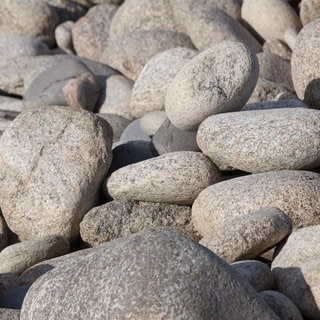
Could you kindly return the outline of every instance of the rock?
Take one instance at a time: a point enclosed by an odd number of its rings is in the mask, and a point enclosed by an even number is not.
[[[175,231],[163,229],[153,229],[113,241],[103,245],[96,251],[64,266],[56,268],[36,281],[29,290],[22,306],[21,315],[21,320],[38,319],[80,319],[144,319],[197,319],[200,315],[205,319],[215,318],[220,319],[278,319],[251,287],[240,281],[230,269],[230,267],[206,249]],[[83,307],[83,301],[87,301],[86,308]],[[236,298],[230,300],[231,295]],[[226,303],[229,307],[225,308]]]
[[[268,101],[264,101],[252,103],[245,105],[242,109],[242,111],[257,110],[280,109],[278,108],[308,108],[308,106],[304,104],[301,100],[297,99],[288,99],[288,100]]]
[[[12,309],[0,308],[0,318],[3,320],[20,320],[20,310],[14,309]]]
[[[124,167],[114,172],[107,181],[105,181],[104,186],[112,197],[116,199],[139,200],[139,201],[162,202],[184,205],[191,205],[201,190],[220,180],[220,172],[213,163],[201,153],[188,151],[182,152],[173,152]]]
[[[57,45],[59,48],[69,54],[75,54],[73,44],[72,33],[72,29],[74,25],[74,21],[66,21],[58,26],[55,30],[55,37]]]
[[[303,0],[301,1],[300,14],[300,18],[303,25],[304,26],[313,21],[320,18],[320,6],[318,1],[316,0]]]
[[[278,315],[280,319],[285,320],[303,320],[303,318],[299,310],[288,297],[284,295],[279,292],[271,290],[267,290],[265,291],[261,291],[259,294],[265,301],[274,312]]]
[[[0,36],[24,36],[32,38],[38,38],[46,43],[50,46],[54,46],[54,30],[60,21],[54,8],[50,7],[45,1],[39,0],[22,1],[18,0],[11,0],[9,1],[1,1],[0,6],[0,18],[1,22],[0,31]]]
[[[214,1],[209,1],[216,5],[219,9],[224,11],[235,20],[241,21],[241,9],[242,1],[244,0],[212,0]]]
[[[132,91],[133,86],[133,82],[125,77],[121,75],[113,75],[107,79],[106,84],[106,93],[105,98],[99,110],[100,113],[106,113],[113,114],[124,117],[129,120],[133,120],[133,116],[131,112],[131,108],[129,108]]]
[[[255,260],[246,260],[232,263],[231,268],[236,272],[252,286],[256,291],[260,292],[264,290],[271,290],[273,286],[273,276],[269,266],[265,263]]]
[[[263,0],[259,1],[251,0],[243,0],[241,11],[242,20],[244,20],[246,26],[247,26],[263,40],[270,40],[277,39],[284,40],[283,35],[286,29],[291,28],[295,29],[298,32],[301,28],[301,23],[299,17],[291,6],[286,1],[278,0]]]
[[[291,219],[283,212],[277,208],[264,208],[248,214],[244,216],[228,220],[224,224],[223,220],[213,229],[203,233],[202,230],[206,230],[206,221],[195,220],[195,226],[197,231],[205,237],[199,242],[208,248],[224,260],[231,262],[242,260],[253,259],[257,258],[260,254],[273,247],[290,234],[292,227]]]
[[[0,253],[0,258],[3,262],[0,266],[0,273],[11,273],[20,274],[27,269],[39,262],[62,255],[67,254],[70,250],[70,246],[68,241],[64,238],[60,236],[53,235],[34,239],[11,245],[4,249]]]
[[[197,143],[202,152],[206,155],[218,166],[220,170],[227,170],[234,168],[244,171],[254,173],[282,170],[315,169],[320,163],[319,151],[320,139],[320,111],[306,108],[279,108],[281,109],[255,110],[214,115],[206,119],[199,127],[197,134]],[[304,143],[308,140],[308,144]]]
[[[120,140],[121,142],[136,141],[151,141],[151,139],[141,128],[140,123],[141,119],[137,119],[132,122],[126,127],[121,135]]]
[[[167,117],[160,127],[153,136],[152,141],[156,150],[157,150],[160,155],[171,152],[180,151],[200,151],[196,141],[196,131],[186,131],[176,128]]]
[[[150,59],[157,54],[168,49],[181,46],[184,47],[194,48],[194,47],[189,37],[184,34],[171,31],[164,29],[155,29],[151,30],[146,30],[134,31],[127,34],[123,37],[110,42],[101,55],[99,61],[102,63],[106,64],[119,71],[128,78],[134,81],[136,81],[143,68]]]
[[[191,208],[187,206],[179,206],[165,203],[139,202],[120,200],[114,200],[103,205],[92,209],[85,215],[80,225],[80,229],[81,239],[95,248],[100,244],[114,239],[132,234],[142,230],[146,230],[155,227],[167,227],[174,228],[179,230],[187,235],[192,236],[192,228],[190,224],[191,216]]]
[[[266,40],[263,45],[263,52],[268,53],[279,56],[283,59],[288,60],[292,59],[291,58],[292,53],[290,49],[287,44],[283,41],[278,39],[274,39],[272,40]]]
[[[78,20],[74,25],[72,29],[72,36],[74,48],[78,56],[83,56],[89,59],[98,61],[99,57],[101,53],[108,44],[109,32],[111,21],[114,15],[118,8],[116,5],[107,3],[94,6],[90,8],[86,15]]]
[[[4,96],[0,96],[0,110],[6,112],[10,112],[13,114],[17,115],[24,110],[24,104],[23,100],[16,98]]]
[[[0,251],[6,247],[7,245],[7,228],[4,220],[0,214]]]
[[[187,62],[198,54],[198,51],[189,48],[177,47],[161,52],[149,60],[142,70],[138,78],[134,84],[130,104],[130,110],[134,117],[141,117],[146,113],[155,110],[163,110],[165,105],[165,96],[169,86],[176,75]]]
[[[166,119],[166,115],[165,111],[152,111],[147,113],[141,118],[140,122],[140,126],[143,132],[149,136],[153,136],[154,135],[165,120]]]
[[[116,5],[121,5],[124,1],[125,0],[90,0],[91,3],[96,4],[109,3],[118,4]]]
[[[3,293],[12,288],[19,287],[21,283],[21,281],[19,277],[16,274],[12,273],[1,273],[0,276],[0,297],[1,297]]]
[[[242,217],[251,212],[270,206],[277,207],[292,218],[293,228],[296,229],[319,224],[319,215],[320,205],[318,200],[320,191],[318,187],[319,185],[320,174],[312,172],[288,170],[289,171],[282,171],[262,173],[239,177],[212,185],[201,192],[193,204],[192,213],[192,220],[196,228],[203,236],[210,235],[222,222],[226,223],[237,217]]]
[[[20,240],[26,240],[47,235],[58,234],[62,235],[69,239],[75,239],[79,231],[79,224],[84,214],[94,206],[98,189],[110,165],[112,156],[111,152],[112,130],[106,121],[86,111],[69,109],[61,107],[45,107],[38,110],[25,111],[19,115],[1,137],[0,144],[0,203],[3,215],[10,229],[19,236]]]
[[[62,23],[68,21],[76,21],[86,13],[87,9],[82,5],[75,0],[45,0],[50,6],[54,8],[57,13],[58,14],[60,23]]]
[[[310,23],[303,28],[297,37],[296,44],[293,50],[291,62],[292,76],[294,87],[297,93],[298,97],[311,107],[316,109],[320,109],[320,92],[319,87],[320,79],[320,62],[318,58],[320,53],[320,40],[318,36],[320,31],[320,20],[318,19]]]
[[[224,42],[202,52],[186,64],[178,73],[169,87],[167,91],[165,103],[165,109],[168,117],[174,126],[182,130],[195,131],[203,120],[213,114],[240,110],[245,104],[249,98],[255,86],[258,76],[258,62],[255,55],[246,47],[241,43],[233,42]]]
[[[19,287],[13,288],[6,291],[0,298],[0,308],[13,309],[21,309],[23,302],[23,301],[30,286],[29,285],[25,285]]]

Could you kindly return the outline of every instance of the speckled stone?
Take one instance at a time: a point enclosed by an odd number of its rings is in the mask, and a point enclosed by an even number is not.
[[[280,109],[278,108],[308,108],[308,106],[298,99],[288,99],[288,100],[268,101],[263,101],[252,103],[245,105],[242,109],[242,111],[257,110]]]
[[[249,214],[226,221],[226,223],[222,220],[218,222],[212,232],[208,231],[200,242],[220,257],[229,262],[249,259],[253,259],[257,257],[268,249],[274,246],[290,234],[292,227],[292,223],[290,217],[277,208],[264,208]],[[195,221],[195,227],[201,235],[202,233],[204,221]]]
[[[241,9],[241,15],[246,25],[247,25],[258,35],[265,40],[270,40],[277,39],[284,40],[283,36],[286,29],[291,28],[295,29],[298,32],[301,28],[301,23],[298,15],[297,14],[287,1],[277,0],[262,0],[258,1],[254,0],[244,0]]]
[[[260,261],[254,260],[246,260],[244,261],[235,262],[231,264],[231,268],[236,272],[244,279],[252,285],[255,290],[259,292],[265,290],[272,289],[273,285],[273,276],[270,268],[267,264]]]
[[[119,71],[128,78],[134,81],[136,81],[143,68],[150,59],[157,54],[168,49],[181,46],[184,47],[194,48],[193,44],[188,36],[182,33],[175,32],[168,30],[154,29],[152,30],[139,30],[128,33],[123,37],[110,42],[103,52],[99,59],[100,62],[106,64]]]
[[[197,319],[201,314],[204,319],[253,319],[278,320],[278,318],[250,286],[240,280],[232,271],[229,266],[212,253],[196,243],[175,231],[164,229],[152,229],[110,242],[99,247],[96,251],[65,266],[57,268],[46,274],[33,284],[28,292],[21,310],[21,320],[28,320],[35,319],[39,320],[66,319],[129,319],[133,320],[148,319],[188,320]],[[234,298],[230,301],[231,294]]]
[[[55,30],[55,37],[57,45],[60,49],[69,54],[75,54],[73,45],[72,34],[72,28],[75,22],[71,21],[66,21],[58,26]]]
[[[277,207],[291,217],[294,229],[319,224],[320,219],[318,213],[320,209],[319,197],[320,193],[319,184],[320,178],[320,174],[312,172],[304,171],[285,170],[285,171],[270,172],[250,175],[236,178],[218,183],[211,186],[202,191],[194,202],[192,210],[192,220],[196,228],[203,236],[211,234],[220,225],[222,220],[226,223],[237,217],[242,217],[249,213],[265,207]]]
[[[20,310],[16,309],[14,309],[0,308],[0,319],[5,320],[20,320]]]
[[[7,228],[4,220],[2,216],[0,214],[0,251],[6,247],[7,245]]]
[[[61,107],[48,107],[35,110],[22,112],[13,122],[1,137],[0,144],[0,200],[2,213],[10,229],[18,235],[21,240],[25,240],[47,235],[58,234],[62,235],[69,239],[77,237],[82,216],[95,204],[98,189],[110,165],[112,157],[111,149],[112,137],[112,130],[106,121],[90,112]]]
[[[282,170],[313,169],[320,165],[320,155],[319,151],[320,141],[320,111],[306,108],[283,108],[281,109],[257,110],[221,114],[212,116],[203,121],[199,127],[197,134],[197,142],[202,152],[206,155],[222,170],[227,170],[234,168],[244,171],[254,173]]]
[[[227,41],[204,51],[188,62],[178,73],[169,87],[167,91],[165,103],[165,110],[170,121],[178,128],[182,130],[196,130],[201,122],[208,117],[213,114],[240,110],[245,104],[249,98],[256,84],[259,70],[258,62],[255,54],[249,51],[247,47],[241,43]]]
[[[320,41],[319,37],[320,27],[320,20],[318,19],[303,27],[297,38],[295,48],[294,46],[291,62],[293,84],[299,98],[309,105],[310,107],[318,109],[320,108],[320,92],[319,87],[320,79],[320,62],[319,58],[320,52]]]
[[[301,1],[300,12],[300,17],[301,21],[304,26],[313,21],[320,18],[320,4],[318,0],[303,0]]]
[[[148,135],[153,136],[166,119],[166,115],[165,111],[161,110],[157,111],[157,110],[146,113],[142,118],[141,116],[140,126],[143,132]]]
[[[165,51],[158,54],[149,60],[142,70],[138,78],[134,84],[130,104],[130,109],[132,114],[136,117],[140,117],[150,111],[164,109],[165,103],[165,96],[169,86],[176,75],[187,62],[198,54],[198,51],[189,48],[177,47]]]
[[[292,52],[291,51],[287,44],[283,41],[278,39],[275,39],[271,40],[266,40],[263,45],[263,52],[274,54],[281,57],[282,59],[289,60],[291,59]]]
[[[201,153],[188,151],[165,153],[164,155],[124,167],[114,172],[104,184],[111,196],[116,199],[138,200],[142,201],[161,202],[184,205],[191,205],[199,192],[208,186],[220,180],[220,172],[212,162]]]

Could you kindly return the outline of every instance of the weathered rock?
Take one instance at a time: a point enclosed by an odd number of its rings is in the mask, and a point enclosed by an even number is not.
[[[149,60],[142,70],[138,78],[134,84],[130,104],[130,109],[134,117],[140,117],[150,111],[164,109],[165,103],[165,96],[169,86],[176,75],[187,62],[198,54],[198,52],[189,48],[177,47],[165,51],[158,54]]]
[[[319,199],[320,189],[319,191],[320,174],[312,172],[288,170],[256,174],[236,178],[218,183],[211,186],[202,191],[194,202],[192,210],[192,220],[196,229],[203,235],[209,235],[220,225],[222,220],[225,223],[237,217],[242,217],[249,213],[264,207],[272,206],[277,207],[292,218],[293,228],[296,229],[319,224],[320,219],[318,213],[320,209]]]
[[[55,30],[55,37],[57,45],[59,48],[69,54],[75,54],[74,50],[72,36],[72,27],[74,26],[74,22],[72,21],[66,21],[58,26]]]
[[[99,61],[106,64],[119,71],[128,78],[135,81],[137,79],[143,68],[150,59],[157,54],[168,49],[181,46],[184,47],[194,48],[194,47],[189,37],[184,34],[171,31],[164,29],[154,29],[152,30],[142,30],[129,33],[123,37],[110,42],[103,52],[99,59]]]
[[[127,126],[124,130],[120,137],[120,141],[122,142],[135,141],[151,141],[151,139],[141,128],[140,123],[141,119],[136,119]]]
[[[124,167],[114,172],[109,179],[105,181],[104,185],[111,196],[116,199],[123,199],[156,202],[164,202],[183,205],[190,205],[201,191],[208,186],[220,180],[220,172],[212,162],[201,153],[188,151],[182,151],[180,152],[173,152]]]
[[[298,99],[288,99],[288,100],[268,101],[264,101],[252,103],[245,105],[242,109],[242,111],[257,110],[280,109],[278,108],[308,108],[308,106]]]
[[[112,156],[111,152],[112,130],[106,121],[86,111],[72,109],[60,107],[47,107],[39,110],[25,111],[19,115],[1,137],[0,144],[0,199],[3,215],[10,229],[18,235],[21,240],[25,240],[47,235],[58,234],[62,235],[69,239],[75,238],[79,231],[79,224],[83,216],[95,203],[98,189],[110,165]]]
[[[300,17],[301,21],[304,26],[313,21],[320,18],[320,5],[318,1],[316,0],[303,0],[301,1],[300,12]]]
[[[35,282],[29,290],[22,306],[21,315],[21,320],[38,319],[36,320],[65,319],[133,319],[197,319],[200,315],[207,320],[212,318],[221,319],[278,319],[253,289],[234,275],[229,266],[206,249],[175,231],[163,229],[153,229],[113,241],[103,245],[94,252],[62,267],[57,268],[46,274]],[[87,301],[85,309],[82,301]],[[237,298],[230,300],[230,295]],[[229,308],[224,308],[227,303]]]
[[[0,308],[0,318],[3,320],[20,320],[20,310],[16,309],[12,309]]]
[[[82,5],[75,0],[45,0],[50,6],[54,8],[57,13],[59,17],[59,22],[62,23],[66,21],[76,21],[86,13],[87,9]]]
[[[275,39],[271,40],[266,40],[263,45],[263,52],[273,54],[281,57],[282,59],[289,60],[291,59],[292,52],[291,51],[287,44],[283,41],[278,39]]]
[[[140,122],[140,126],[143,132],[149,136],[153,136],[157,131],[166,119],[166,115],[165,111],[152,111],[147,113],[142,117],[141,118]]]
[[[7,290],[1,297],[0,295],[0,308],[15,309],[21,309],[23,301],[30,286],[28,285],[23,285],[25,286],[21,286]]]
[[[4,220],[0,214],[0,251],[6,247],[7,245],[7,228]]]
[[[240,110],[245,104],[249,98],[256,84],[259,68],[257,59],[254,53],[250,52],[248,48],[241,43],[235,42],[224,42],[202,52],[186,64],[178,73],[169,87],[166,94],[165,107],[168,118],[176,127],[182,130],[196,130],[200,123],[212,114]]]
[[[11,112],[13,116],[14,115],[17,115],[24,110],[24,104],[23,100],[16,98],[4,96],[0,96],[0,110],[4,112]]]
[[[281,109],[258,110],[220,114],[211,116],[200,124],[197,134],[197,143],[202,152],[206,155],[222,170],[227,170],[234,168],[248,172],[256,173],[269,171],[307,169],[313,169],[320,165],[319,149],[320,143],[320,111],[306,108],[279,108]]]
[[[223,219],[211,232],[205,233],[201,231],[205,229],[206,222],[197,220],[195,224],[196,229],[200,234],[204,234],[204,238],[199,242],[207,247],[221,258],[229,262],[251,259],[257,258],[260,254],[273,247],[290,234],[292,227],[291,219],[287,215],[277,208],[264,208],[248,214],[228,220],[224,224]]]
[[[256,291],[260,292],[260,291],[272,289],[273,285],[273,276],[269,266],[265,263],[255,260],[247,260],[243,261],[235,262],[231,264],[231,268],[236,272],[252,286]]]

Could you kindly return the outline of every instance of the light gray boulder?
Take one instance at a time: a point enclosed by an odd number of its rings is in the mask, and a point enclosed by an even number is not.
[[[120,142],[124,142],[123,143],[130,141],[151,141],[151,139],[142,129],[140,125],[141,119],[136,119],[127,126],[123,131],[120,137]]]
[[[300,18],[303,25],[304,26],[313,21],[320,18],[320,3],[316,0],[303,0],[301,1],[300,12]]]
[[[72,34],[72,28],[75,22],[71,21],[66,21],[60,24],[59,25],[55,30],[55,39],[58,47],[65,52],[69,54],[75,54],[73,45]]]

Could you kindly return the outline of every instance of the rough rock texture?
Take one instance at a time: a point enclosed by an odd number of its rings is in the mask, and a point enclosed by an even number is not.
[[[308,106],[298,99],[288,99],[288,100],[268,101],[264,101],[252,103],[245,105],[242,109],[242,111],[257,110],[277,109],[282,108],[308,108]]]
[[[192,210],[192,220],[196,229],[203,235],[209,235],[217,228],[222,220],[226,223],[232,219],[238,217],[242,217],[251,212],[264,207],[273,206],[278,208],[291,217],[294,229],[315,225],[319,224],[320,219],[318,213],[320,209],[319,197],[320,193],[319,185],[320,181],[320,174],[312,172],[304,171],[285,170],[281,171],[256,174],[240,177],[218,183],[207,188],[201,192],[195,201]]]
[[[282,59],[289,60],[291,59],[292,52],[291,51],[287,44],[283,41],[278,39],[274,39],[272,40],[268,40],[264,42],[263,47],[263,52],[273,54],[281,57]]]
[[[142,70],[138,78],[134,84],[130,104],[130,109],[134,117],[140,117],[150,111],[164,109],[165,103],[165,96],[168,88],[176,75],[187,62],[198,54],[198,51],[189,48],[177,47],[178,48],[173,48],[160,53],[149,60]]]
[[[58,26],[55,30],[55,37],[57,45],[59,48],[69,54],[75,54],[73,45],[72,34],[72,28],[75,22],[71,21],[66,21]]]
[[[98,61],[101,53],[108,44],[109,34],[110,25],[113,17],[118,8],[117,5],[107,3],[94,6],[89,10],[85,16],[76,21],[72,29],[72,36],[74,48],[77,55],[85,57],[89,59],[96,60]]]
[[[178,229],[187,235],[195,237],[192,233],[192,228],[190,224],[191,216],[191,208],[187,206],[179,206],[165,203],[139,202],[119,200],[114,200],[103,205],[92,209],[85,215],[80,225],[80,234],[82,239],[87,243],[94,247],[100,244],[114,239],[132,234],[142,230],[149,229],[153,227],[160,227],[164,226]]]
[[[7,245],[7,228],[4,220],[2,216],[0,214],[0,251],[6,247]]]
[[[153,136],[157,131],[166,119],[166,115],[165,111],[152,111],[147,113],[142,117],[141,118],[140,122],[140,126],[144,133],[150,136]]]
[[[302,29],[297,38],[295,48],[294,46],[291,62],[292,76],[294,87],[299,98],[309,105],[310,107],[320,109],[320,92],[319,88],[320,80],[320,62],[319,58],[320,52],[320,41],[319,37],[320,27],[320,20],[318,19],[308,24]]]
[[[229,262],[232,262],[240,260],[253,259],[257,257],[268,249],[274,246],[290,234],[292,227],[292,223],[290,217],[277,208],[264,208],[248,214],[229,220],[224,223],[222,219],[210,234],[210,230],[206,233],[200,243],[207,247],[220,257]],[[201,235],[202,233],[202,225],[196,222],[196,228]]]
[[[241,9],[241,15],[246,25],[260,37],[264,40],[268,40],[279,39],[284,40],[283,34],[288,28],[292,28],[298,32],[301,27],[301,23],[299,17],[287,1],[279,0],[262,0],[258,1],[254,0],[244,0]]]
[[[137,79],[143,68],[150,59],[157,54],[168,49],[181,46],[184,47],[194,48],[194,47],[189,37],[182,33],[179,33],[163,29],[154,29],[152,30],[143,30],[130,32],[123,37],[110,42],[103,52],[99,59],[99,61],[106,64],[119,71],[128,78],[135,81]]]
[[[259,68],[257,59],[255,54],[249,51],[249,49],[241,43],[227,41],[204,51],[187,63],[178,73],[169,87],[167,91],[165,103],[165,110],[170,121],[178,128],[184,130],[196,130],[200,123],[212,114],[240,110],[245,104],[249,98],[256,84],[258,76]]]
[[[247,260],[245,261],[235,262],[231,264],[231,268],[236,272],[252,286],[256,291],[260,292],[260,291],[272,289],[273,285],[273,276],[269,266],[265,263],[255,260]]]
[[[0,308],[0,318],[3,320],[20,320],[20,310],[14,309],[12,309]]]
[[[222,170],[226,170],[233,168],[248,172],[256,173],[269,171],[307,169],[314,169],[320,165],[320,111],[306,108],[291,108],[287,109],[253,110],[249,111],[228,113],[211,116],[200,124],[197,134],[197,142],[202,152],[206,155]]]
[[[51,271],[35,282],[29,290],[23,304],[21,312],[21,320],[42,319],[50,320],[58,318],[62,320],[85,319],[167,319],[186,320],[197,319],[201,314],[204,319],[262,319],[269,320],[278,318],[251,287],[242,282],[234,275],[229,266],[209,251],[175,231],[163,229],[153,229],[113,241],[103,245],[95,252]],[[237,298],[230,299],[230,295]],[[83,301],[88,301],[84,306]]]
[[[105,181],[105,186],[110,195],[116,199],[122,199],[146,201],[157,202],[165,202],[174,204],[189,205],[193,203],[199,192],[208,186],[220,180],[220,172],[212,162],[201,153],[188,151],[182,151],[180,152],[173,152],[124,167],[114,172],[109,179]]]
[[[72,109],[60,107],[49,107],[38,110],[26,111],[20,114],[2,136],[0,142],[0,199],[3,215],[10,229],[18,235],[21,240],[26,240],[41,236],[56,234],[62,235],[69,239],[75,238],[79,231],[79,224],[83,216],[95,203],[98,189],[110,165],[112,157],[111,151],[112,135],[112,130],[106,121],[86,111]],[[12,199],[16,199],[13,206]]]
[[[319,1],[315,0],[303,0],[301,1],[300,14],[300,18],[303,25],[306,25],[311,22],[315,20],[320,18],[320,6]]]

